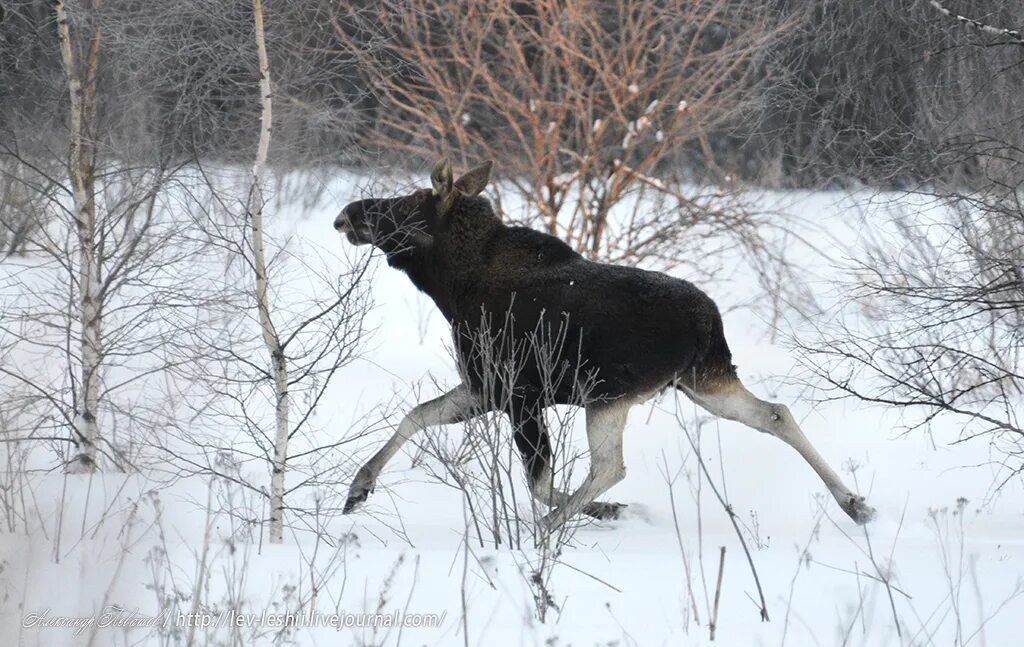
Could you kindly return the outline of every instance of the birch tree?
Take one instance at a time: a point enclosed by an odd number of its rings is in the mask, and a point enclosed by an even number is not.
[[[181,346],[185,331],[208,325],[204,312],[216,298],[211,287],[220,267],[187,209],[190,191],[183,161],[161,154],[161,132],[136,132],[129,145],[115,131],[123,124],[116,96],[136,83],[131,74],[113,74],[109,69],[132,59],[140,47],[159,47],[158,41],[138,37],[110,2],[68,3],[61,1],[46,7],[52,17],[42,23],[56,28],[35,49],[52,49],[56,66],[53,74],[37,69],[35,81],[50,91],[40,93],[31,110],[66,118],[66,128],[52,124],[36,138],[27,130],[33,116],[24,105],[4,112],[4,136],[0,137],[0,188],[7,188],[2,214],[15,213],[15,239],[24,253],[5,259],[0,279],[0,399],[12,403],[8,440],[29,453],[33,466],[50,468],[53,455],[68,470],[90,472],[99,469],[132,470],[167,459],[151,452],[155,439],[176,423],[165,397],[164,379],[187,351]]]
[[[231,169],[198,162],[206,196],[196,201],[208,237],[228,255],[223,285],[236,288],[213,307],[227,324],[219,330],[200,330],[191,335],[187,347],[203,349],[188,361],[184,382],[194,387],[187,397],[178,398],[192,408],[195,428],[177,430],[175,440],[166,444],[183,474],[210,474],[227,479],[263,497],[269,509],[268,536],[273,544],[284,540],[285,513],[304,514],[307,510],[287,504],[288,496],[300,489],[343,480],[347,475],[336,473],[348,461],[338,453],[338,443],[324,442],[312,431],[317,409],[337,371],[356,357],[364,336],[363,321],[369,305],[364,277],[369,268],[368,255],[347,263],[310,243],[286,234],[282,242],[268,234],[270,155],[273,118],[273,92],[262,1],[252,0],[260,91],[260,118],[255,157],[243,184]],[[254,461],[269,468],[269,489],[241,469]],[[291,451],[296,439],[301,440],[302,464],[293,463]],[[310,512],[321,523],[322,508]],[[296,482],[288,485],[288,475],[296,475]],[[317,493],[321,500],[331,494]]]
[[[263,342],[271,362],[275,392],[275,436],[272,468],[270,504],[270,539],[272,543],[281,543],[283,539],[283,521],[285,477],[288,443],[290,429],[289,418],[288,366],[279,336],[271,315],[272,305],[269,300],[267,267],[263,235],[263,214],[264,206],[263,187],[264,175],[270,143],[272,119],[272,96],[270,74],[264,33],[262,0],[252,0],[255,25],[255,38],[259,63],[261,111],[259,138],[256,156],[252,169],[252,184],[248,201],[248,214],[252,235],[253,264],[255,273],[255,291]]]
[[[75,406],[74,429],[78,453],[69,469],[91,471],[97,468],[96,451],[100,435],[98,418],[102,352],[100,346],[102,315],[99,305],[100,276],[97,261],[96,234],[95,175],[96,153],[95,146],[97,86],[101,45],[101,35],[98,26],[93,28],[84,63],[80,64],[73,53],[72,38],[64,1],[57,0],[55,7],[63,63],[66,75],[70,105],[70,146],[68,171],[73,189],[74,211],[78,243],[79,292],[81,375]],[[90,10],[99,11],[101,0],[90,3]]]

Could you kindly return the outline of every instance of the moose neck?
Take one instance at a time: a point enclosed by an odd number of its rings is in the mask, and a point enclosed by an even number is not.
[[[456,201],[449,215],[449,225],[447,230],[436,235],[432,247],[403,264],[395,266],[404,271],[418,289],[430,296],[449,322],[453,322],[458,316],[458,309],[464,298],[479,282],[487,266],[487,250],[491,239],[507,228],[494,213],[487,199],[463,197]]]

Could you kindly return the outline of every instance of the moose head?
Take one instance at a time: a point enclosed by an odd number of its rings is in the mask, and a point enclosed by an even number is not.
[[[370,244],[384,252],[391,263],[404,257],[412,256],[431,247],[435,236],[447,230],[450,224],[450,217],[461,200],[479,195],[489,182],[493,164],[489,160],[453,181],[452,164],[446,157],[436,163],[431,174],[432,189],[418,189],[408,195],[391,198],[371,198],[353,202],[344,207],[334,222],[334,229],[345,234],[349,242],[356,245]]]

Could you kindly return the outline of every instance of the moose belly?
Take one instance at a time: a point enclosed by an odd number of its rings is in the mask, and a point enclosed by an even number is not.
[[[642,317],[592,317],[583,312],[519,309],[512,308],[499,315],[483,312],[476,325],[460,324],[453,331],[462,377],[497,408],[514,398],[544,399],[547,404],[579,404],[594,400],[649,395],[691,370],[701,355],[706,335],[699,334],[697,322],[687,317],[667,316],[664,309],[641,313]]]

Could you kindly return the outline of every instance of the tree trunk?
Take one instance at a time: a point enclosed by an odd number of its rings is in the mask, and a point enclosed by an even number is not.
[[[270,143],[272,116],[272,104],[269,66],[265,44],[262,5],[261,0],[253,0],[255,32],[260,74],[260,95],[262,100],[261,123],[257,154],[252,170],[252,185],[249,198],[249,216],[251,220],[258,311],[264,344],[271,360],[275,389],[275,422],[276,430],[271,483],[270,508],[270,543],[281,543],[283,539],[283,520],[285,476],[289,430],[288,364],[279,337],[272,320],[268,291],[268,283],[263,236],[263,217],[264,199],[262,190],[263,178]]]
[[[96,457],[100,434],[98,417],[101,372],[103,355],[101,346],[102,312],[99,292],[100,280],[96,237],[97,229],[95,195],[95,142],[97,85],[100,43],[99,27],[94,28],[83,73],[76,64],[64,1],[58,0],[55,5],[63,63],[67,76],[70,101],[70,146],[68,170],[72,185],[78,244],[80,343],[81,365],[80,386],[76,395],[74,430],[78,454],[69,466],[70,471],[94,471],[98,466]],[[98,0],[92,6],[93,11],[99,10]]]

